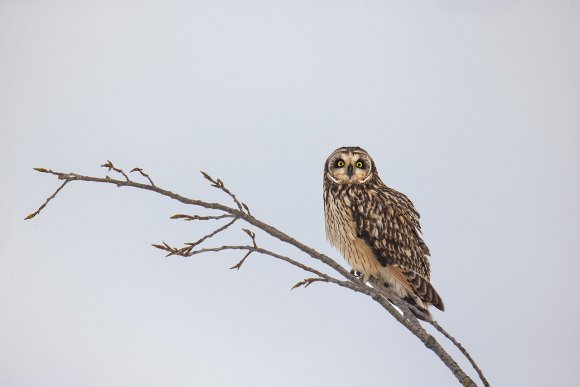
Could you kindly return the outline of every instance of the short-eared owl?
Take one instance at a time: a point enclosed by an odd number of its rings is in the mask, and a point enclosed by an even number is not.
[[[324,194],[326,233],[328,239],[344,257],[353,270],[361,274],[364,281],[371,277],[379,280],[396,292],[400,297],[413,305],[424,314],[416,317],[423,318],[431,318],[427,309],[431,304],[443,311],[444,306],[440,297],[430,283],[429,250],[420,235],[419,215],[412,203],[405,195],[385,185],[380,179],[374,162],[366,151],[358,147],[343,147],[334,151],[326,161],[324,169]]]

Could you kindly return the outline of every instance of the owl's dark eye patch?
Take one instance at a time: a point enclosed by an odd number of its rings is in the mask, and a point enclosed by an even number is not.
[[[365,164],[363,161],[360,160],[355,163],[355,164],[357,168],[364,168]]]
[[[336,167],[339,168],[344,167],[345,163],[342,159],[338,159],[335,164]]]

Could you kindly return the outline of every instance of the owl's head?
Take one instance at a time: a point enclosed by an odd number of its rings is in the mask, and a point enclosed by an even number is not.
[[[370,180],[373,175],[376,174],[376,168],[374,162],[366,151],[359,147],[342,147],[335,150],[327,159],[325,165],[325,175],[328,179],[337,184],[363,184]]]

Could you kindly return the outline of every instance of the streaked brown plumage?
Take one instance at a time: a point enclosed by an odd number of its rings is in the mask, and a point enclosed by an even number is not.
[[[431,318],[427,309],[431,304],[443,311],[444,306],[440,297],[430,283],[429,250],[420,235],[419,213],[415,209],[411,201],[403,194],[387,186],[381,181],[374,162],[365,150],[358,147],[343,147],[334,151],[326,161],[324,171],[324,193],[326,232],[327,238],[339,251],[354,270],[360,273],[365,281],[372,277],[379,280],[392,289],[403,299],[413,305],[424,314],[419,318]]]

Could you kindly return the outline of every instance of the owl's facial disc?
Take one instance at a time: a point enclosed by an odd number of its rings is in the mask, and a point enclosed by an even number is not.
[[[339,149],[330,156],[327,162],[327,175],[334,183],[341,184],[362,184],[369,180],[372,175],[372,161],[365,151],[357,151],[348,150],[342,151]]]

